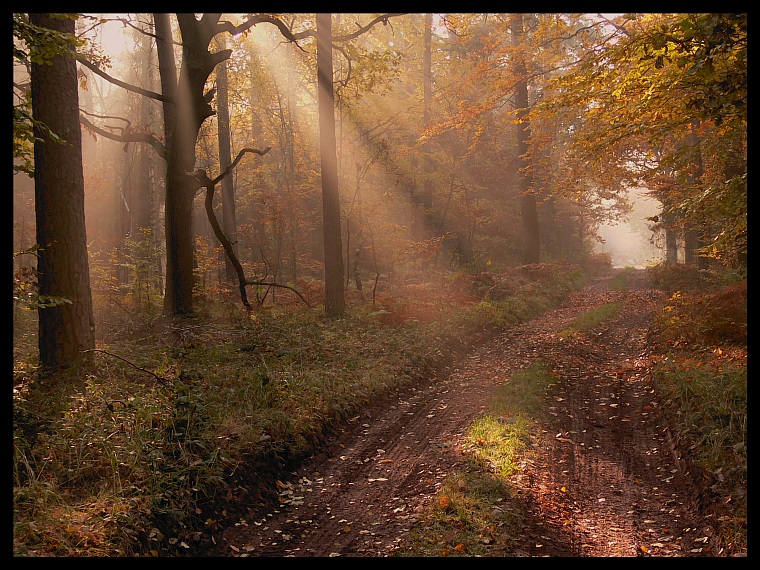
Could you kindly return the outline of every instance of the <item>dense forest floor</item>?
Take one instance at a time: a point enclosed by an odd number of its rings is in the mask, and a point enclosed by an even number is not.
[[[544,264],[508,269],[499,274],[459,274],[435,283],[389,284],[376,303],[357,298],[345,319],[325,320],[320,310],[278,303],[244,314],[230,304],[208,302],[196,317],[176,322],[124,297],[101,297],[98,345],[92,360],[57,374],[42,374],[35,364],[35,315],[19,310],[14,316],[14,556],[746,556],[746,277],[680,266],[609,271],[609,260],[586,267]]]
[[[406,556],[422,552],[409,537],[424,530],[431,509],[454,508],[439,495],[445,480],[465,467],[470,449],[464,434],[486,407],[498,387],[537,360],[549,361],[556,381],[547,389],[519,467],[509,478],[509,488],[493,509],[517,520],[518,536],[498,536],[500,523],[481,533],[485,556],[704,556],[729,554],[714,536],[719,513],[704,508],[705,488],[671,435],[672,422],[651,383],[652,358],[647,338],[654,312],[667,301],[664,292],[648,289],[643,272],[631,272],[625,290],[609,291],[610,276],[597,279],[536,319],[509,328],[471,353],[454,371],[363,410],[324,449],[279,483],[280,507],[254,510],[218,535],[210,556]],[[585,333],[561,334],[580,315],[614,303],[619,311]],[[457,536],[465,531],[462,524],[427,540],[436,547],[425,554],[469,554]],[[505,424],[516,418],[502,417]]]

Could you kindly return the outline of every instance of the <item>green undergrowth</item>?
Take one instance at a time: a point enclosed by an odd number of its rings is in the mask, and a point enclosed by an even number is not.
[[[737,281],[719,272],[702,274],[701,293],[693,289],[693,271],[679,267],[673,268],[674,276],[660,266],[652,269],[658,283],[667,283],[677,291],[656,316],[649,336],[653,362],[653,381],[666,409],[680,450],[695,468],[697,488],[702,490],[705,515],[715,523],[719,533],[713,550],[717,555],[747,555],[747,445],[746,280]],[[509,484],[509,478],[519,467],[531,429],[536,429],[532,419],[540,416],[540,400],[552,383],[551,372],[539,361],[535,365],[509,379],[483,416],[470,427],[466,437],[468,458],[461,468],[448,476],[429,508],[414,527],[407,543],[397,556],[514,556],[512,537],[519,535],[523,509],[519,496]],[[619,311],[620,303],[609,303],[578,317],[561,333],[568,336],[586,332]],[[625,270],[614,286],[625,290]],[[683,289],[692,293],[680,293],[678,277],[687,276]]]
[[[697,485],[701,489],[709,516],[717,525],[720,535],[720,544],[712,549],[723,554],[746,555],[747,529],[747,281],[743,279],[680,267],[668,268],[659,267],[655,275],[670,286],[672,296],[656,316],[650,335],[654,362],[653,381],[669,412],[677,445],[693,466]],[[695,274],[702,281],[702,292],[694,289]]]
[[[447,476],[431,505],[415,524],[404,547],[394,554],[399,557],[414,556],[509,556],[515,551],[514,537],[519,536],[524,517],[524,507],[521,498],[510,482],[510,477],[519,470],[531,432],[539,429],[537,419],[540,415],[541,403],[555,379],[548,362],[538,361],[508,379],[498,390],[493,400],[469,428],[463,444],[466,459],[461,466]]]
[[[627,281],[629,276],[635,269],[631,266],[627,266],[613,276],[609,281],[608,288],[614,291],[624,291],[628,289]]]
[[[100,300],[98,344],[85,363],[60,373],[42,376],[28,347],[35,345],[32,313],[20,311],[14,316],[13,499],[15,556],[184,556],[206,551],[213,534],[238,519],[245,507],[277,499],[276,480],[309,454],[361,406],[443,369],[499,328],[534,317],[583,284],[588,275],[576,267],[544,267],[550,277],[527,282],[499,300],[458,296],[454,290],[433,290],[427,299],[396,293],[385,302],[351,301],[345,319],[325,320],[321,307],[270,305],[248,313],[227,302],[204,302],[197,316],[173,320],[161,319],[155,306],[144,307],[123,299]]]

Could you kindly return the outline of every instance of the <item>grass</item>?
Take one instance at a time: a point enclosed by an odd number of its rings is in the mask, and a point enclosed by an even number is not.
[[[98,350],[89,363],[52,376],[41,376],[35,362],[35,314],[14,309],[13,468],[13,551],[15,556],[133,556],[182,555],[202,551],[208,531],[236,521],[242,505],[276,498],[276,478],[357,407],[456,358],[498,328],[534,317],[583,283],[585,273],[559,267],[550,281],[533,283],[497,300],[462,294],[454,289],[431,289],[427,297],[396,290],[386,304],[351,303],[345,320],[325,321],[319,308],[271,306],[247,315],[228,302],[206,303],[197,317],[169,323],[158,316],[161,309],[125,299],[98,298]],[[707,487],[717,497],[715,514],[727,549],[746,552],[746,282],[699,273],[705,293],[693,291],[692,271],[655,269],[657,279],[675,292],[656,321],[652,334],[655,360],[654,381],[670,407],[684,451],[702,469]],[[429,516],[430,533],[417,534],[414,553],[422,555],[482,555],[510,552],[523,512],[509,485],[509,475],[519,464],[544,385],[551,382],[551,374],[538,363],[510,381],[468,434],[468,460],[461,472],[446,481]],[[567,328],[581,331],[617,311],[612,304]],[[688,275],[688,287],[679,287],[678,275]],[[393,297],[405,301],[393,307]]]
[[[538,360],[513,376],[501,386],[487,408],[468,430],[463,444],[466,460],[462,466],[450,474],[443,483],[432,505],[420,518],[410,533],[406,546],[396,556],[508,556],[515,550],[514,537],[518,536],[524,517],[524,508],[520,498],[510,484],[510,476],[519,470],[532,431],[539,429],[536,417],[541,414],[541,403],[555,379],[548,364]]]
[[[611,278],[608,286],[610,290],[617,291],[624,291],[628,289],[627,285],[627,281],[628,277],[634,269],[634,268],[630,266],[626,266],[620,271]]]
[[[559,332],[559,338],[563,340],[589,331],[605,320],[609,318],[618,312],[622,306],[622,302],[610,302],[589,311],[572,320],[565,329]]]
[[[679,267],[673,268],[673,275],[664,267],[656,267],[652,271],[657,282],[667,283],[678,291],[655,319],[650,341],[654,348],[653,382],[675,422],[675,432],[682,451],[703,475],[705,489],[715,498],[707,514],[717,522],[720,545],[713,550],[747,555],[747,436],[746,309],[746,281],[726,280],[724,274],[701,274],[703,293],[680,294],[678,284],[694,285],[693,271]],[[519,534],[523,511],[519,498],[510,486],[509,478],[519,467],[531,429],[536,429],[533,418],[540,417],[541,400],[552,381],[551,371],[539,361],[506,382],[486,412],[469,429],[465,439],[469,456],[464,466],[445,480],[432,505],[413,528],[406,546],[396,556],[502,556],[512,554],[514,546],[509,539]],[[561,334],[572,335],[587,331],[618,312],[620,303],[609,303],[578,317]],[[614,285],[624,288],[627,271],[622,271]]]
[[[482,300],[457,290],[417,286],[414,297],[399,289],[383,303],[352,302],[344,320],[326,320],[320,307],[273,305],[248,314],[225,302],[202,302],[197,316],[168,322],[154,305],[128,298],[98,297],[98,344],[89,361],[59,374],[45,376],[35,367],[35,313],[19,310],[14,317],[14,407],[13,412],[14,554],[18,556],[165,556],[202,552],[210,531],[235,521],[246,504],[276,500],[275,480],[322,442],[322,438],[365,403],[447,364],[503,325],[531,318],[583,283],[583,272],[559,266],[550,280],[536,283],[499,301]]]
[[[654,385],[663,398],[673,420],[676,438],[681,449],[701,475],[700,479],[707,496],[713,496],[710,514],[717,522],[721,538],[721,548],[729,552],[746,554],[747,536],[747,280],[726,279],[724,275],[712,276],[704,271],[697,273],[703,281],[702,293],[693,289],[694,271],[677,268],[670,273],[660,267],[656,275],[670,286],[674,293],[656,317],[651,334],[651,342],[655,346],[653,376]]]

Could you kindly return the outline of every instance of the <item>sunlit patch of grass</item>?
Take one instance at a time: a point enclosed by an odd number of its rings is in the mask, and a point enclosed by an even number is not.
[[[537,425],[533,417],[539,412],[542,400],[555,379],[548,364],[544,362],[536,362],[526,369],[512,376],[499,390],[484,412],[467,431],[462,450],[468,455],[465,464],[447,477],[431,505],[411,531],[407,544],[397,552],[396,556],[508,556],[514,549],[514,537],[518,536],[524,515],[523,505],[510,485],[510,476],[519,470],[518,460],[524,451],[531,432]]]
[[[579,334],[584,334],[615,314],[619,311],[622,306],[622,302],[610,302],[589,311],[576,318],[564,329],[558,335],[560,339],[564,339],[571,338]]]
[[[396,551],[395,556],[501,556],[512,548],[512,540],[524,519],[521,511],[515,507],[509,485],[501,478],[485,470],[475,458],[470,458],[453,474],[448,477],[437,494],[432,505],[411,531],[409,542],[404,550]]]

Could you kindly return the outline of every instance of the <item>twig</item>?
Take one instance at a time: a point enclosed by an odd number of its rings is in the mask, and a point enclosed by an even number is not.
[[[128,364],[133,367],[150,375],[157,379],[161,384],[168,387],[169,386],[168,381],[164,378],[145,368],[141,367],[122,357],[102,349],[88,349],[81,352],[85,353],[94,352],[98,352],[103,353],[116,358]]]

